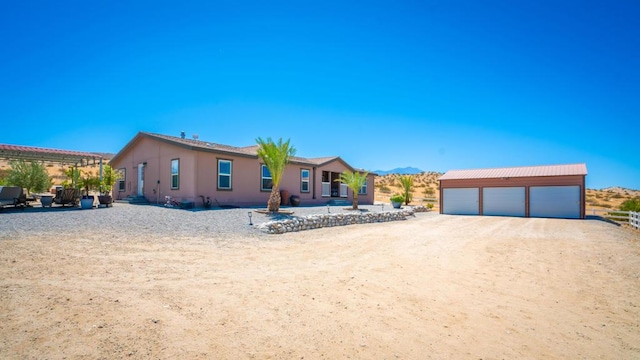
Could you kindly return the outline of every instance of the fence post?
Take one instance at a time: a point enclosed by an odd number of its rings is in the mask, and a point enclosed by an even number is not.
[[[629,222],[632,227],[636,229],[640,229],[640,212],[629,212]]]
[[[629,211],[629,225],[634,228],[636,229],[640,229],[640,213],[633,212]]]

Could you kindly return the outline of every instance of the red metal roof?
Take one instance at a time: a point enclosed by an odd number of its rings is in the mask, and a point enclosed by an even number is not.
[[[503,168],[474,169],[464,170],[451,170],[446,172],[439,180],[468,179],[489,178],[533,177],[557,176],[578,175],[587,175],[587,171],[586,164],[583,163],[579,164],[552,165],[538,166],[517,167]]]

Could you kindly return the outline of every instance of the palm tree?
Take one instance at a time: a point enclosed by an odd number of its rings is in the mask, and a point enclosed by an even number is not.
[[[404,176],[400,176],[400,182],[403,189],[403,193],[405,201],[405,205],[408,205],[412,200],[412,193],[411,195],[413,184],[413,177],[410,175],[406,175]]]
[[[340,178],[335,180],[345,184],[353,191],[353,196],[352,209],[357,211],[358,207],[358,194],[360,190],[364,185],[368,176],[368,172],[357,172],[345,171],[340,174]]]
[[[272,187],[270,196],[268,202],[268,210],[272,212],[278,212],[279,210],[281,200],[279,190],[279,185],[285,168],[290,158],[294,156],[296,152],[296,149],[290,145],[290,140],[283,142],[282,138],[276,143],[269,137],[265,140],[259,137],[256,141],[258,145],[257,154],[269,171],[272,179]]]

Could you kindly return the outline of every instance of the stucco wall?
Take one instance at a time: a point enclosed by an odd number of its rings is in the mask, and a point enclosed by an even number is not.
[[[197,206],[202,206],[202,197],[209,197],[213,205],[257,206],[266,204],[271,191],[261,191],[261,163],[258,158],[214,152],[199,151],[145,137],[141,137],[119,154],[118,159],[111,164],[116,169],[126,168],[125,180],[126,190],[122,192],[116,189],[114,193],[117,199],[136,194],[138,190],[138,164],[145,163],[144,197],[152,203],[164,203],[167,195],[171,196],[178,201],[192,201]],[[289,191],[290,195],[300,195],[302,205],[324,204],[332,198],[322,197],[322,171],[341,172],[347,170],[347,166],[340,159],[321,166],[293,163],[287,165],[279,189]],[[218,159],[232,160],[232,190],[218,189]],[[367,194],[359,196],[359,203],[364,204],[374,204],[374,175],[369,175],[368,180]],[[180,172],[179,189],[171,189],[171,159],[179,159]],[[301,173],[302,168],[310,170],[310,193],[301,193]],[[353,199],[353,193],[349,190],[347,200]]]

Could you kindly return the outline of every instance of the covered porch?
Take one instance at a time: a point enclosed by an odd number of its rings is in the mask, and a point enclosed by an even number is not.
[[[325,198],[348,198],[348,188],[346,184],[339,182],[341,172],[322,171],[322,189],[321,196]]]

